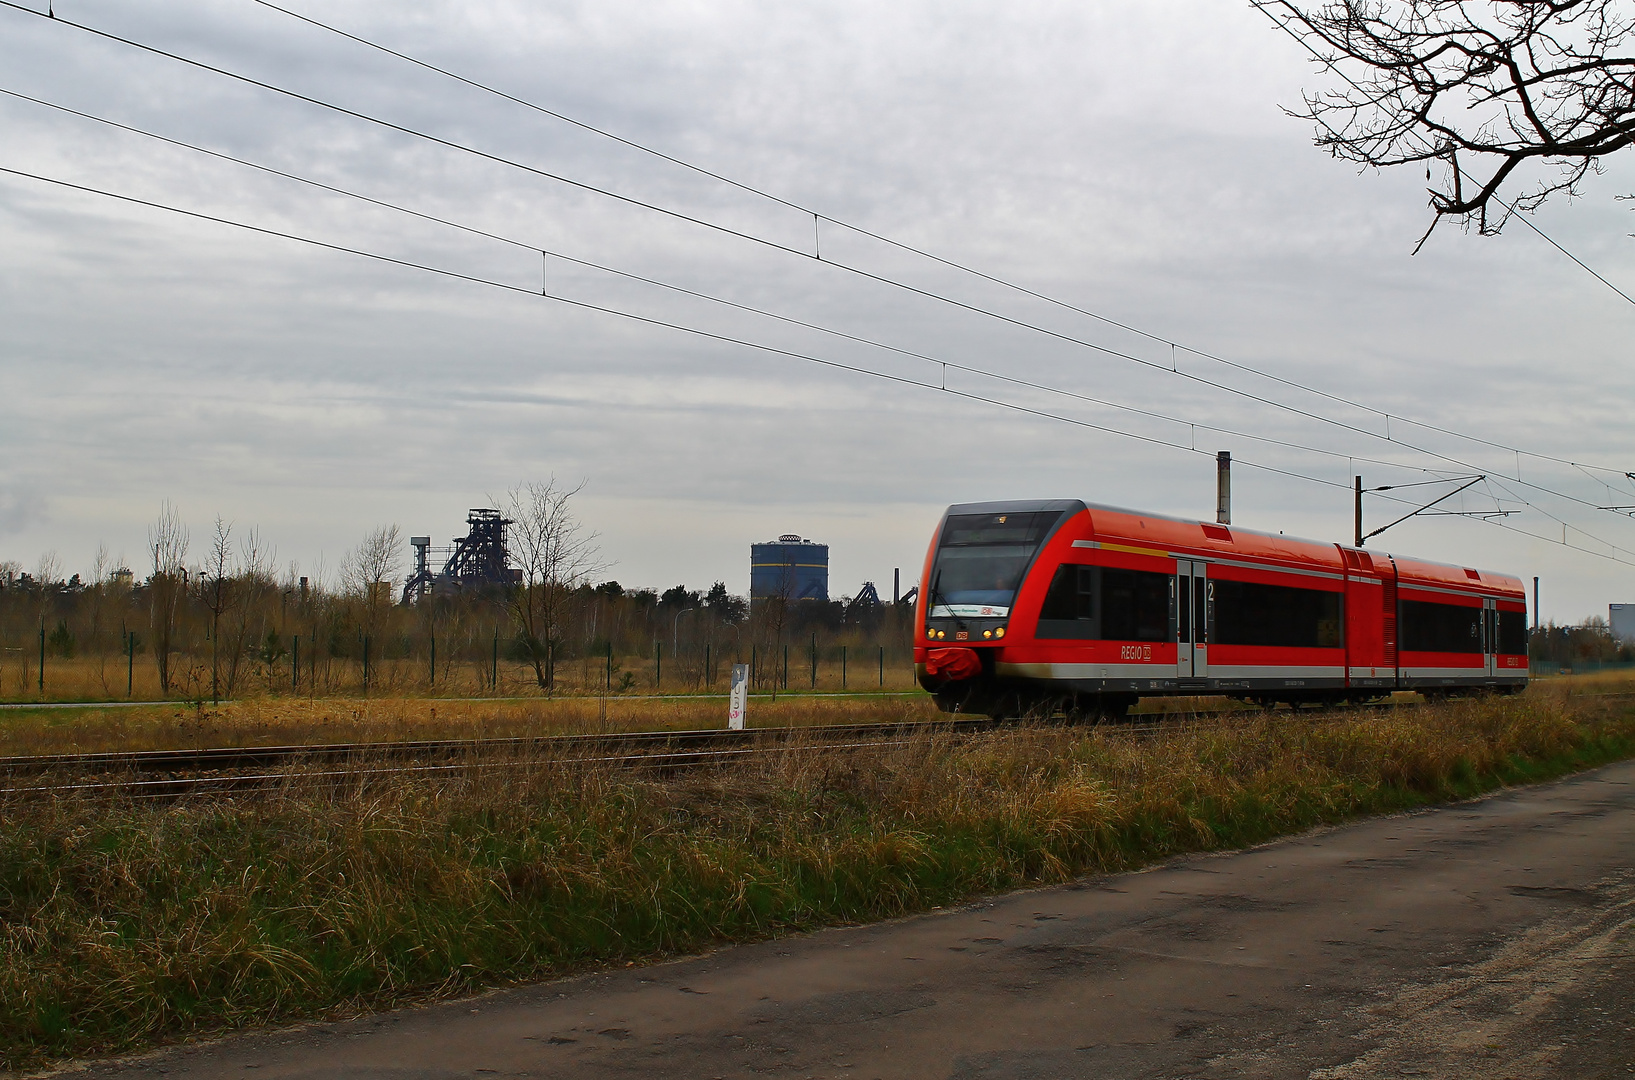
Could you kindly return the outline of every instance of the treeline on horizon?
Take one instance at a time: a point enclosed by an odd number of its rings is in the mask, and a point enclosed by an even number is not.
[[[415,692],[465,689],[486,694],[512,689],[603,691],[720,688],[731,663],[751,663],[757,688],[867,685],[866,672],[878,672],[878,685],[911,685],[913,605],[767,599],[752,604],[717,580],[708,590],[629,588],[605,577],[595,540],[571,512],[576,492],[551,482],[521,486],[508,494],[513,560],[522,578],[514,585],[458,589],[440,587],[413,604],[398,600],[407,569],[403,537],[395,525],[376,528],[343,557],[335,584],[276,567],[273,550],[255,529],[239,534],[219,517],[195,557],[188,527],[168,502],[149,530],[148,557],[141,576],[99,551],[89,575],[64,578],[54,553],[44,556],[31,574],[14,561],[0,561],[0,696],[22,697],[45,690],[41,664],[76,662],[77,697],[132,692],[138,662],[162,696],[203,700],[253,692],[317,694],[369,690]],[[1635,662],[1635,647],[1614,640],[1606,620],[1594,616],[1575,626],[1549,624],[1532,632],[1529,653],[1539,673]]]
[[[55,555],[46,555],[32,574],[15,561],[0,561],[0,696],[23,696],[36,690],[40,661],[76,661],[86,692],[117,696],[131,687],[139,663],[164,697],[195,699],[279,692],[427,691],[441,689],[631,690],[721,687],[731,663],[754,663],[757,686],[804,686],[836,662],[870,670],[911,666],[912,605],[764,599],[753,604],[718,581],[706,590],[629,588],[606,576],[591,533],[571,514],[574,493],[553,483],[525,485],[508,494],[512,562],[521,579],[512,585],[454,588],[442,582],[417,601],[400,601],[407,568],[404,539],[397,525],[377,527],[344,556],[333,584],[290,565],[280,572],[270,545],[254,530],[240,534],[218,517],[198,554],[187,526],[168,502],[149,530],[149,550],[140,574],[99,552],[90,575],[63,578]]]

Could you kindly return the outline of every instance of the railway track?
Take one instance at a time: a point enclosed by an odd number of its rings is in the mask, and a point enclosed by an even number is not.
[[[115,794],[154,798],[262,789],[287,781],[338,781],[388,775],[447,775],[474,770],[514,768],[547,760],[628,768],[678,770],[774,753],[833,751],[901,745],[910,737],[931,730],[957,734],[992,728],[992,720],[973,718],[925,723],[877,723],[729,730],[720,729],[454,740],[427,740],[18,756],[0,758],[0,797],[33,794]],[[15,782],[33,776],[44,782]]]
[[[840,724],[731,730],[714,729],[492,738],[417,740],[109,752],[0,757],[0,798],[36,794],[115,794],[141,798],[168,798],[266,789],[291,780],[338,782],[390,775],[431,776],[516,767],[552,760],[617,767],[674,771],[779,753],[803,753],[897,746],[924,733],[971,734],[1015,725],[983,717],[957,718],[921,722]],[[1149,736],[1191,721],[1260,714],[1239,706],[1139,714],[1101,728],[1116,735]],[[1384,702],[1348,707],[1362,712],[1419,704],[1415,702]],[[1630,698],[1634,693],[1581,695],[1596,698]]]
[[[71,768],[85,770],[159,771],[262,767],[299,762],[305,764],[360,759],[557,751],[566,753],[584,749],[624,748],[628,753],[686,747],[697,749],[765,740],[786,741],[800,734],[823,739],[919,733],[930,727],[961,732],[994,726],[991,720],[974,718],[920,723],[868,723],[758,728],[739,730],[713,729],[440,740],[409,740],[89,753],[0,757],[0,775]]]

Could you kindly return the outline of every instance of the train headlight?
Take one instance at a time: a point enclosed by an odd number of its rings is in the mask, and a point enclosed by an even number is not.
[[[993,630],[989,629],[983,631],[983,637],[986,639],[992,638],[994,634]]]
[[[1006,632],[1005,627],[999,626],[993,632],[995,638],[1003,638]]]

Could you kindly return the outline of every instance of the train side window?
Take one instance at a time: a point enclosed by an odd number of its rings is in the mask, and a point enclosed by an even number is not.
[[[1507,655],[1527,655],[1529,636],[1526,613],[1519,611],[1499,611],[1498,616],[1499,621],[1498,634],[1498,652]]]
[[[1105,640],[1162,642],[1169,639],[1171,575],[1109,568],[1102,568],[1101,638]]]
[[[1037,634],[1040,639],[1086,639],[1163,642],[1171,639],[1172,575],[1102,567],[1065,564],[1057,568],[1042,606]]]
[[[1041,620],[1088,620],[1094,618],[1094,567],[1070,564],[1065,564],[1057,568],[1041,610]]]
[[[1216,579],[1211,582],[1214,594],[1214,609],[1212,614],[1213,644],[1281,647],[1336,648],[1341,647],[1342,597],[1339,592]]]
[[[1424,601],[1403,600],[1401,605],[1400,648],[1406,651],[1460,653],[1482,653],[1482,608]]]

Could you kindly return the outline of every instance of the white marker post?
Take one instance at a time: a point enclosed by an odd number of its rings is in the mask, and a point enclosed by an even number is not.
[[[729,702],[728,730],[744,730],[746,721],[747,695],[750,665],[742,664],[734,664],[731,673],[731,686]]]

